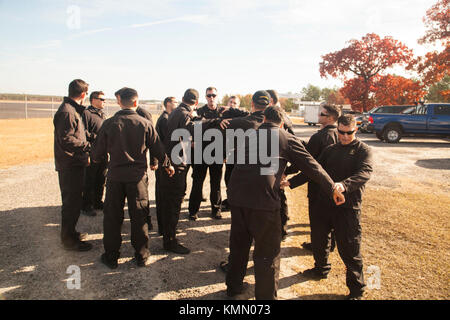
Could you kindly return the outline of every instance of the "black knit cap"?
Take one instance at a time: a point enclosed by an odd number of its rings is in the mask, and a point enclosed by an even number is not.
[[[197,90],[195,89],[190,88],[185,91],[183,98],[182,97],[183,102],[190,104],[194,104],[198,101],[199,97],[199,94]]]
[[[253,102],[258,105],[265,106],[269,105],[270,101],[270,95],[267,91],[263,90],[259,90],[253,94],[252,99]]]

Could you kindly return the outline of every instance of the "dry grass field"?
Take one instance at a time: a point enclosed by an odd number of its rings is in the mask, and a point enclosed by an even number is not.
[[[366,281],[370,275],[366,272],[368,267],[372,265],[380,268],[381,274],[380,289],[367,290],[366,299],[391,299],[395,300],[404,299],[448,299],[450,295],[449,288],[450,246],[450,222],[449,218],[450,198],[448,194],[432,194],[400,188],[394,191],[372,188],[367,188],[363,202],[362,219],[362,251]],[[308,295],[323,296],[322,298],[334,299],[336,293],[346,294],[347,290],[345,286],[345,268],[336,249],[330,256],[332,269],[328,279],[319,281],[312,287],[309,282],[293,285],[300,296]],[[289,225],[297,226],[289,231],[300,234],[291,240],[290,247],[300,247],[302,243],[309,240],[309,233],[306,194],[306,186],[288,192],[290,211],[297,213],[290,218]],[[299,271],[312,267],[314,263],[312,256],[307,257],[309,264],[305,266],[305,257],[301,255],[298,259],[300,265]]]
[[[448,181],[430,180],[425,181],[416,176],[410,174],[397,185],[392,187],[379,187],[375,185],[369,185],[366,190],[363,203],[362,220],[363,237],[362,250],[365,272],[369,266],[377,266],[381,272],[381,283],[380,289],[367,290],[366,299],[438,299],[447,300],[450,296],[449,282],[450,268],[450,195],[446,191],[450,185]],[[31,119],[27,120],[0,120],[0,168],[4,169],[14,166],[53,161],[53,130],[52,119]],[[282,245],[289,259],[281,263],[298,273],[313,266],[313,257],[300,247],[302,243],[309,240],[309,225],[307,209],[306,185],[288,192],[290,216],[289,227],[290,235]],[[336,250],[330,256],[332,270],[327,280],[315,281],[298,281],[298,276],[282,281],[293,289],[297,296],[307,299],[340,299],[348,293],[345,284],[345,268]],[[387,156],[393,157],[392,150]],[[366,273],[366,282],[370,276]],[[448,149],[442,149],[446,154]],[[378,152],[384,151],[382,147]]]
[[[6,168],[17,165],[23,165],[53,160],[53,124],[50,118],[44,119],[14,119],[0,120],[0,168]]]

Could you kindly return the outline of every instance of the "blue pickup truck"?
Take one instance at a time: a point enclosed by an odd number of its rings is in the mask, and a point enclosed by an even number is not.
[[[429,136],[450,137],[450,103],[430,103],[428,104],[420,104],[404,111],[400,114],[394,114],[372,113],[369,117],[369,125],[376,135],[378,139],[391,143],[397,143],[404,136]]]

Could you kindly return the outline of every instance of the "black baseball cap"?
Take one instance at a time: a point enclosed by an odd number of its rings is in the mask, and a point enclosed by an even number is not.
[[[252,99],[253,102],[258,105],[265,106],[269,105],[270,101],[270,95],[267,91],[263,90],[259,90],[253,94]]]
[[[182,99],[183,102],[191,104],[195,104],[198,100],[199,98],[199,94],[197,90],[191,88],[186,90]]]

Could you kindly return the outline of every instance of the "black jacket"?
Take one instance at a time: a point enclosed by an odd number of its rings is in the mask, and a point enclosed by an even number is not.
[[[147,110],[142,107],[138,106],[136,109],[136,113],[137,113],[141,116],[150,121],[150,122],[153,126],[153,122],[151,113],[147,111]]]
[[[156,124],[155,128],[161,140],[163,143],[167,135],[168,125],[168,121],[169,113],[166,111],[164,111],[159,117]]]
[[[310,138],[306,146],[307,151],[317,160],[320,155],[325,148],[330,145],[338,142],[338,138],[337,133],[336,126],[332,125],[329,125],[319,130],[314,134]],[[286,170],[286,174],[293,174],[298,172],[298,169],[291,165]]]
[[[330,145],[334,144],[338,142],[337,130],[335,125],[328,125],[312,135],[308,142],[306,147],[309,153],[316,159],[317,159],[326,147]]]
[[[220,122],[220,118],[216,119],[203,119],[199,117],[194,117],[192,114],[192,108],[188,105],[182,102],[177,108],[172,111],[168,118],[167,125],[167,135],[164,140],[164,144],[166,152],[169,157],[172,157],[172,150],[181,143],[191,151],[191,141],[185,141],[180,137],[176,141],[172,141],[172,136],[175,130],[180,129],[186,129],[190,136],[194,136],[194,122],[201,121],[202,125],[202,133],[206,130],[213,127],[217,127]],[[177,170],[185,170],[190,163],[191,159],[187,157],[188,155],[184,153],[184,149],[177,153],[177,159],[171,159],[174,166]]]
[[[340,143],[328,146],[320,155],[318,161],[335,182],[341,182],[344,186],[346,190],[344,194],[345,198],[345,203],[340,206],[357,210],[361,209],[362,195],[364,191],[366,182],[370,179],[373,170],[372,159],[372,152],[368,145],[356,138],[353,142],[348,145],[343,145]],[[309,180],[302,172],[290,179],[290,187],[293,188],[302,184]],[[317,198],[321,201],[328,201],[328,205],[335,206],[334,202],[326,199],[321,191],[316,193]]]
[[[222,114],[225,108],[217,106],[215,109],[210,109],[206,103],[205,105],[197,109],[196,111],[199,117],[201,117],[207,119],[215,119],[221,117]]]
[[[103,122],[106,118],[104,111],[96,108],[92,106],[92,105],[85,109],[82,115],[83,123],[85,127],[87,140],[92,144],[94,143],[101,126],[102,126]]]
[[[73,100],[65,96],[54,117],[53,121],[54,127],[54,149],[55,165],[56,171],[59,171],[73,167],[87,166],[88,162],[88,153],[90,149],[90,143],[87,141],[86,136],[85,127],[82,120],[82,115],[85,109],[85,107],[77,103]]]
[[[136,113],[140,115],[142,117],[146,119],[153,125],[153,122],[151,113],[149,112],[144,108],[140,106],[139,105],[136,109]],[[150,150],[150,156],[149,154],[150,160],[150,164],[151,166],[159,164],[158,163],[158,159],[153,155],[152,154]]]
[[[237,148],[238,139],[236,138],[232,140],[227,138],[226,131],[227,129],[234,130],[241,129],[245,132],[249,129],[257,129],[263,122],[264,118],[263,111],[256,111],[246,116],[234,118],[229,121],[229,124],[223,133],[225,142],[224,147],[224,154],[227,158],[227,164],[235,164],[237,160]],[[233,157],[233,160],[230,159]]]
[[[334,144],[338,142],[337,130],[335,125],[329,125],[321,129],[311,136],[306,146],[307,151],[317,160],[325,148],[330,145]],[[321,189],[313,182],[309,182],[308,185],[308,196],[310,199],[314,198],[313,194]],[[295,166],[291,166],[286,169],[286,175],[291,174],[297,173],[298,171]]]
[[[124,182],[135,182],[140,181],[147,171],[147,150],[151,150],[153,155],[161,162],[163,167],[169,165],[169,163],[158,135],[152,124],[134,111],[135,110],[125,109],[118,112],[112,117],[104,121],[99,133],[94,147],[92,153],[92,160],[98,163],[107,152],[110,156],[110,161],[108,165],[108,173],[107,177],[113,181]]]
[[[244,117],[249,115],[250,113],[247,111],[237,108],[230,107],[230,108],[224,109],[221,113],[221,117],[224,119],[230,119],[240,117]]]
[[[284,120],[283,127],[284,129],[291,134],[295,135],[293,128],[293,124],[291,120],[288,115],[284,113],[284,117],[283,122]]]
[[[228,186],[227,191],[228,198],[231,205],[253,209],[262,210],[276,210],[280,208],[280,203],[279,192],[282,173],[284,172],[287,162],[290,162],[297,166],[305,174],[320,185],[324,192],[328,197],[332,197],[334,182],[312,156],[306,150],[301,141],[293,135],[271,123],[263,123],[256,131],[258,134],[257,139],[257,145],[261,144],[259,135],[262,131],[266,131],[267,137],[278,138],[278,156],[274,155],[274,159],[278,159],[278,165],[273,173],[268,175],[263,175],[260,170],[271,165],[263,165],[259,158],[256,164],[235,164]],[[250,148],[247,144],[245,148],[246,158],[248,157]],[[270,129],[279,133],[274,136],[269,135]],[[270,149],[271,140],[267,139],[267,149]]]
[[[234,118],[230,120],[227,129],[241,129],[246,130],[251,128],[255,129],[259,127],[263,122],[264,118],[264,111],[256,111],[244,117],[240,117]]]

